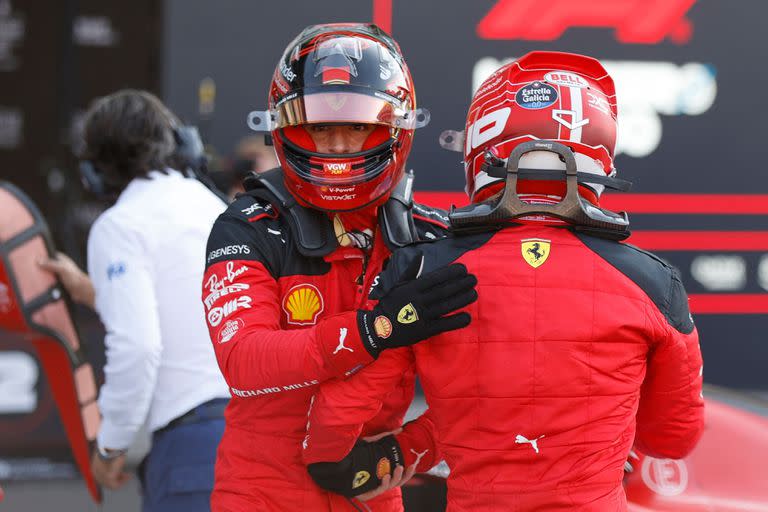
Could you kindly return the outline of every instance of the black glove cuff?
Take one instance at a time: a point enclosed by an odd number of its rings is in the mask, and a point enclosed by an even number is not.
[[[389,435],[375,442],[384,452],[384,453],[391,463],[390,475],[394,470],[394,468],[398,465],[404,466],[404,457],[401,448],[394,435]],[[385,475],[382,474],[378,477],[381,478]]]
[[[357,317],[358,328],[363,345],[370,355],[376,360],[383,348],[381,341],[382,341],[376,333],[375,326],[375,320],[379,315],[375,309],[371,311],[358,310]]]
[[[397,465],[403,465],[403,456],[399,445],[394,436],[389,435],[377,441],[368,443],[358,443],[354,451],[359,450],[355,459],[358,469],[363,469],[356,473],[349,495],[354,496],[371,491],[379,487],[385,475],[392,475]]]
[[[397,465],[404,465],[403,455],[400,446],[394,436],[389,435],[375,442],[358,441],[349,454],[342,460],[334,463],[324,462],[309,464],[307,468],[310,475],[317,485],[326,490],[350,497],[374,490],[381,485],[381,481],[387,474],[391,475]]]

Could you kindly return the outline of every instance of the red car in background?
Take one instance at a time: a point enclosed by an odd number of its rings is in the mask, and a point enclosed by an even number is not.
[[[751,511],[768,511],[768,403],[745,395],[713,387],[705,387],[706,409],[706,425],[703,437],[692,453],[683,460],[656,459],[639,454],[628,461],[634,469],[624,478],[630,512],[660,511],[691,512],[715,511],[722,512]]]

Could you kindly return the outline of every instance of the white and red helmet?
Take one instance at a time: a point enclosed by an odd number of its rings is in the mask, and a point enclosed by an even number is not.
[[[272,133],[276,154],[283,170],[287,189],[302,203],[317,209],[331,211],[350,211],[377,204],[385,199],[403,176],[405,163],[411,148],[414,129],[427,124],[430,114],[424,109],[416,109],[416,97],[410,73],[396,42],[374,24],[338,23],[308,27],[288,45],[275,70],[269,94],[268,128]],[[305,127],[311,124],[374,124],[376,128],[364,143],[361,151],[351,154],[325,154],[318,151]]]
[[[615,173],[613,161],[617,132],[617,113],[615,87],[612,79],[597,59],[563,52],[534,51],[513,62],[502,67],[485,80],[475,94],[470,106],[465,127],[463,148],[466,178],[466,191],[473,203],[483,202],[502,188],[505,180],[485,173],[487,153],[499,159],[506,159],[515,147],[525,142],[544,139],[559,142],[571,148],[576,158],[578,171],[612,177]],[[525,154],[521,160],[521,166],[542,169],[561,169],[557,154],[542,151]],[[520,181],[517,193],[561,194],[564,189],[564,182]],[[580,186],[581,194],[595,200],[603,190],[602,184]]]

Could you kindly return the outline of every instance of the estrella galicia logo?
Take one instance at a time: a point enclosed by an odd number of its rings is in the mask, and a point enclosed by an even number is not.
[[[519,89],[515,96],[517,104],[521,107],[527,109],[542,109],[550,106],[556,102],[558,98],[557,90],[553,87],[543,82],[535,81]]]
[[[126,272],[126,266],[124,262],[116,262],[110,264],[107,269],[107,276],[110,281],[125,274]]]

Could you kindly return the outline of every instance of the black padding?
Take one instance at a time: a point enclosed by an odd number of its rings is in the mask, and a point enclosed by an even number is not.
[[[292,275],[322,275],[330,271],[330,264],[320,257],[308,257],[302,253],[293,234],[292,227],[285,217],[279,214],[273,204],[258,200],[246,194],[241,194],[235,200],[218,218],[209,236],[206,255],[206,267],[222,261],[252,260],[261,262],[275,279]]]
[[[688,298],[678,272],[676,268],[657,256],[634,246],[588,235],[581,233],[574,233],[584,244],[640,287],[654,303],[665,317],[670,325],[683,334],[688,334],[693,331],[694,325],[689,309]]]
[[[402,275],[414,258],[420,258],[423,253],[424,264],[422,270],[422,275],[429,273],[445,265],[455,262],[464,254],[480,247],[489,241],[497,231],[488,231],[464,236],[450,236],[431,242],[423,242],[414,244],[394,252],[381,273],[374,282],[374,285],[370,291],[370,298],[377,299],[399,283]]]
[[[333,226],[327,213],[301,206],[285,187],[282,168],[276,168],[262,173],[252,173],[244,182],[247,195],[259,201],[271,204],[277,209],[289,226],[297,248],[302,255],[309,257],[322,257],[333,252],[338,246]],[[447,214],[440,210],[413,204],[409,183],[413,180],[412,174],[406,174],[390,198],[378,211],[384,242],[391,251],[420,240],[443,237],[447,228]],[[425,217],[426,221],[416,221],[413,217],[414,212]]]
[[[278,209],[290,226],[292,232],[296,238],[297,247],[302,254],[309,257],[322,257],[331,253],[338,247],[332,224],[325,213],[299,205],[286,189],[281,168],[276,169],[253,175],[244,181],[246,194],[256,199],[271,203]]]
[[[577,172],[577,181],[581,184],[590,183],[603,185],[607,188],[620,191],[629,191],[632,187],[632,182],[619,178],[607,176],[602,176],[590,173],[582,172]],[[559,180],[564,181],[566,175],[564,169],[538,169],[522,168],[518,170],[519,178],[524,180],[539,181],[552,181]],[[497,178],[505,178],[507,173],[506,165],[502,166],[488,166],[483,168],[490,176]]]
[[[389,199],[379,210],[379,223],[384,235],[384,240],[388,242],[389,249],[393,250],[408,245],[417,241],[416,234],[416,229],[411,212],[413,201],[412,193],[413,173],[408,171],[392,191]]]

